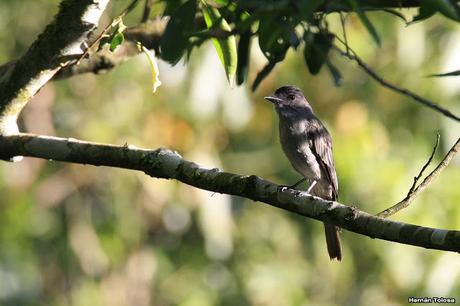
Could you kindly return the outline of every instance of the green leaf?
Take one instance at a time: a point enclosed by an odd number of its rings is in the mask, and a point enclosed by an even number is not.
[[[263,80],[264,80],[273,69],[275,66],[277,62],[278,61],[270,61],[264,67],[257,75],[255,79],[251,88],[252,91],[255,91]]]
[[[110,51],[113,52],[114,52],[116,48],[124,42],[124,36],[121,32],[117,32],[113,37],[110,43]]]
[[[436,13],[436,9],[429,5],[427,5],[427,2],[423,1],[422,1],[420,6],[418,15],[416,15],[410,23],[410,24],[427,19],[431,17]]]
[[[240,39],[238,43],[238,48],[237,53],[238,57],[237,74],[237,85],[243,84],[247,77],[249,69],[250,44],[251,40],[251,32],[247,31],[240,35]]]
[[[227,78],[231,86],[233,86],[235,76],[237,68],[237,60],[238,62],[236,40],[234,35],[230,35],[225,38],[213,38],[212,40],[218,55],[224,67]],[[231,28],[225,19],[221,15],[219,11],[215,8],[208,6],[205,1],[202,0],[202,10],[206,25],[208,29],[219,29],[224,31],[231,32]]]
[[[323,65],[326,61],[328,57],[328,53],[332,46],[334,35],[327,33],[316,33],[306,32],[304,36],[305,45],[304,52],[304,58],[310,73],[316,75],[320,70]]]
[[[187,1],[174,10],[167,25],[164,33],[160,42],[161,58],[174,65],[181,59],[189,45],[189,33],[193,32],[197,5],[195,0]]]
[[[455,70],[457,71],[446,72],[448,73],[434,74],[428,75],[428,77],[438,77],[455,76],[460,76],[460,70]]]
[[[215,3],[219,5],[224,6],[229,4],[229,0],[214,0]]]
[[[260,19],[258,31],[259,45],[262,52],[269,61],[273,61],[275,60],[280,61],[285,57],[280,57],[290,45],[291,33],[292,31],[289,24],[286,19],[282,16],[265,15]]]
[[[381,44],[380,38],[375,28],[370,21],[363,10],[362,9],[357,0],[347,0],[352,9],[358,14],[358,16],[363,24],[371,35],[374,40],[379,47]]]
[[[323,0],[301,0],[300,5],[300,13],[303,19],[305,20],[309,20],[313,17],[313,13],[315,12],[319,5],[320,5],[325,1]]]
[[[385,8],[381,10],[382,11],[397,17],[403,21],[406,25],[409,23],[405,16],[405,15],[398,11],[393,9]]]
[[[342,76],[339,70],[328,60],[327,59],[326,64],[331,75],[334,81],[335,86],[337,87],[341,86],[342,80]]]
[[[457,2],[456,1],[444,0],[425,0],[422,2],[426,2],[426,5],[435,9],[445,16],[456,21],[460,21],[460,9]]]
[[[423,0],[420,5],[419,14],[410,22],[412,23],[426,19],[432,16],[437,12],[439,12],[445,16],[456,21],[460,21],[460,8],[457,2],[453,0]]]

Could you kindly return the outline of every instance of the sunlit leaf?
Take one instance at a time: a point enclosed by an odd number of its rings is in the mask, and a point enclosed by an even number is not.
[[[117,32],[113,37],[110,43],[110,51],[113,52],[114,52],[116,48],[124,42],[124,37],[123,33]]]
[[[152,51],[146,48],[139,43],[138,42],[138,47],[146,56],[151,70],[152,82],[152,89],[153,93],[155,93],[157,89],[161,84],[161,82],[159,79],[159,70],[153,49]]]
[[[235,76],[237,68],[237,60],[238,62],[236,40],[233,34],[225,38],[213,38],[212,40],[218,55],[224,67],[227,78],[231,86],[233,86]],[[208,29],[213,29],[222,30],[228,32],[232,31],[230,27],[226,20],[222,17],[219,11],[215,8],[208,6],[206,2],[202,1],[203,10],[202,10],[206,25]]]

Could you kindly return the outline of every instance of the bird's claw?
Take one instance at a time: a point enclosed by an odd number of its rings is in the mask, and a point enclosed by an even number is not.
[[[280,192],[283,192],[288,189],[290,189],[290,186],[280,185],[282,186],[278,186],[278,190],[276,191]]]

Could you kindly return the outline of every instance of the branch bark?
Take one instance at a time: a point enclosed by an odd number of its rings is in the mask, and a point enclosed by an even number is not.
[[[19,114],[23,108],[30,100],[61,68],[68,60],[83,53],[82,47],[88,36],[96,27],[103,12],[108,4],[109,0],[94,1],[90,0],[63,0],[60,5],[60,9],[53,22],[48,25],[45,30],[30,47],[26,54],[16,61],[2,66],[3,73],[0,77],[0,129],[0,135],[9,135],[18,133],[17,120]]]
[[[159,54],[159,50],[160,40],[164,32],[167,23],[165,19],[155,19],[127,29],[124,33],[125,38],[125,42],[117,48],[115,52],[112,52],[106,48],[95,53],[90,53],[88,58],[83,59],[78,65],[70,65],[62,69],[55,75],[54,79],[65,79],[77,75],[87,73],[93,73],[97,74],[111,69],[125,61],[139,54],[139,51],[136,42],[140,42],[146,48],[155,50],[155,54]]]
[[[438,229],[397,222],[377,217],[349,206],[336,202],[324,200],[301,191],[290,189],[282,189],[277,185],[254,175],[244,176],[226,172],[216,169],[205,169],[194,163],[183,159],[178,153],[165,149],[150,150],[137,148],[128,145],[120,146],[94,143],[71,139],[25,134],[8,136],[0,136],[0,158],[7,159],[19,155],[41,158],[49,160],[113,167],[142,171],[155,178],[174,179],[201,189],[238,196],[262,202],[306,217],[329,222],[347,230],[373,238],[380,239],[432,249],[460,252],[460,231]]]

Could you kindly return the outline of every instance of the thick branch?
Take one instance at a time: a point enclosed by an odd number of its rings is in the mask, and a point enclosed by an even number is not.
[[[194,163],[184,160],[178,153],[165,149],[152,150],[140,149],[129,146],[106,145],[75,140],[26,134],[11,136],[0,136],[0,158],[7,159],[13,156],[21,155],[41,158],[51,160],[122,168],[142,171],[153,177],[178,180],[182,182],[205,190],[239,196],[268,204],[307,217],[322,221],[327,221],[350,231],[375,238],[432,249],[460,252],[460,232],[425,227],[393,221],[376,217],[352,207],[346,206],[337,202],[328,201],[291,189],[281,190],[279,186],[254,175],[246,176],[223,172],[218,169],[205,169]]]
[[[23,57],[13,63],[3,66],[3,73],[0,77],[0,135],[14,134],[18,132],[16,121],[21,110],[43,85],[47,83],[68,59],[83,53],[82,47],[88,36],[96,27],[103,12],[108,4],[109,0],[94,1],[90,0],[63,0],[58,13],[54,20],[37,39]]]

